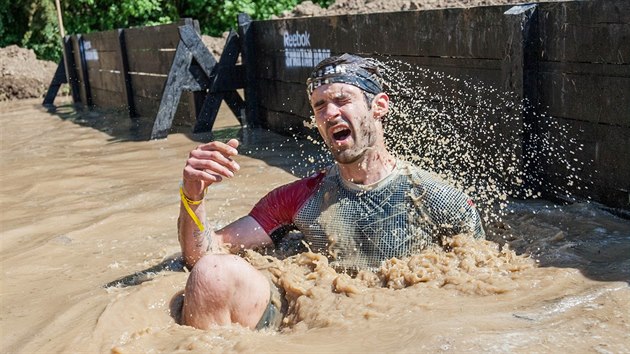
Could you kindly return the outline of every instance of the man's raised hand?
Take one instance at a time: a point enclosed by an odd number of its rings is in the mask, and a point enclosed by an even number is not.
[[[195,200],[199,200],[203,198],[204,190],[213,183],[222,181],[223,177],[230,178],[241,168],[231,157],[238,155],[238,149],[239,143],[237,139],[232,139],[225,143],[215,141],[201,145],[191,151],[185,165],[183,172],[183,186],[184,192],[188,198]]]

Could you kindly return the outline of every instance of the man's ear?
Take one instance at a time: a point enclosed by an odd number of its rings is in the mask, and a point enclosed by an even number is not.
[[[383,118],[387,114],[389,110],[389,98],[386,93],[381,92],[375,96],[372,102],[372,109],[374,118],[379,119]]]

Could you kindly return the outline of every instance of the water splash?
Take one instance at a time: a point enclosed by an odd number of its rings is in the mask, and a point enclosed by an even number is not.
[[[576,198],[574,192],[589,189],[590,178],[582,181],[583,170],[589,167],[589,162],[579,161],[577,157],[583,148],[575,136],[571,136],[568,127],[539,108],[522,101],[517,95],[480,82],[418,67],[403,61],[384,59],[378,63],[386,82],[386,91],[390,97],[390,112],[385,119],[386,145],[396,157],[410,162],[426,170],[434,172],[472,197],[477,205],[485,224],[500,223],[508,210],[511,198],[528,199],[544,198],[571,201]],[[316,172],[332,162],[332,158],[320,136],[319,136],[312,117],[303,124],[311,130],[304,141],[298,133],[284,142],[294,150],[281,152],[282,144],[262,147],[269,153],[277,154],[296,162],[290,169],[293,174],[303,177]]]
[[[580,173],[586,166],[575,157],[576,152],[583,148],[559,121],[523,101],[511,92],[505,92],[494,87],[422,68],[397,60],[389,60],[380,64],[390,98],[391,110],[385,122],[386,140],[389,148],[397,157],[414,163],[425,169],[436,173],[470,195],[476,201],[486,223],[500,221],[507,208],[510,198],[538,198],[542,196],[549,198],[570,200],[574,198],[572,191],[588,188],[588,183],[581,180]],[[564,183],[548,183],[555,179]]]

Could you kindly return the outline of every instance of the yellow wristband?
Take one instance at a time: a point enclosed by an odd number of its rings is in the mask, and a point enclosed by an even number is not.
[[[183,188],[181,185],[179,191],[180,192],[180,196],[182,203],[190,217],[195,223],[200,231],[203,232],[205,229],[203,225],[197,216],[194,212],[190,207],[191,204],[196,205],[200,204],[203,200],[203,197],[202,199],[198,201],[194,201],[190,199],[184,194]]]
[[[203,200],[205,196],[205,190],[200,200],[195,201],[187,197],[183,191],[183,186],[180,186],[181,197],[183,201],[187,202],[187,203],[192,205],[196,205],[200,204]]]

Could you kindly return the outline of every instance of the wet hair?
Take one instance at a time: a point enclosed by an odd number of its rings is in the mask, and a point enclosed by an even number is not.
[[[364,58],[359,56],[346,53],[338,56],[332,56],[321,61],[314,69],[307,80],[307,92],[310,96],[317,87],[327,84],[334,83],[346,83],[360,88],[363,92],[367,103],[370,104],[375,95],[383,91],[383,79],[380,73],[377,60],[369,58]]]

